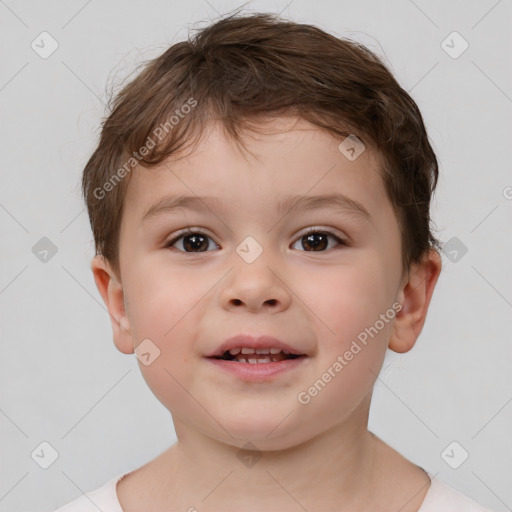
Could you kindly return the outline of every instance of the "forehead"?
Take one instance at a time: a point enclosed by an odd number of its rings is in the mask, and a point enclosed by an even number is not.
[[[267,209],[282,209],[284,200],[293,196],[309,196],[339,193],[365,206],[369,212],[375,214],[386,198],[380,170],[381,159],[369,146],[353,161],[339,147],[345,138],[338,138],[301,119],[283,117],[259,122],[256,126],[258,131],[246,131],[242,133],[245,149],[237,144],[228,136],[220,123],[210,123],[204,130],[200,139],[189,154],[169,158],[160,165],[150,168],[136,167],[132,172],[125,199],[125,211],[132,221],[141,222],[146,213],[159,202],[170,196],[212,196],[227,208],[231,206],[257,210],[258,205]]]

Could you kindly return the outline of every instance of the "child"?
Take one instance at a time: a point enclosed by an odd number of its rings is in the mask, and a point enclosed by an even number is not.
[[[367,429],[372,391],[388,348],[400,354],[411,350],[420,334],[441,268],[440,243],[431,232],[429,207],[439,168],[418,107],[378,58],[361,44],[334,37],[313,26],[285,21],[268,13],[224,18],[199,32],[192,40],[173,45],[120,92],[102,128],[101,141],[84,169],[83,188],[96,245],[92,268],[96,285],[109,310],[116,347],[124,354],[136,354],[142,374],[153,393],[172,414],[178,442],[154,460],[59,509],[64,512],[200,511],[474,512],[486,510],[408,460]]]

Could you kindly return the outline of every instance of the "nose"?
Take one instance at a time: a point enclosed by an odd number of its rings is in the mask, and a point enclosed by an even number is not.
[[[261,255],[255,261],[249,263],[238,257],[239,261],[235,260],[233,270],[227,275],[227,280],[221,293],[222,304],[225,309],[238,310],[245,310],[253,313],[263,310],[270,312],[281,312],[289,307],[292,293],[287,284],[285,276],[281,275],[279,268]]]

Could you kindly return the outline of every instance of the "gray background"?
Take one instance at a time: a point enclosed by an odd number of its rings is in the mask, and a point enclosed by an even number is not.
[[[188,28],[199,27],[242,4],[212,0],[123,2],[91,0],[47,1],[0,0],[0,40],[2,51],[0,86],[2,165],[0,194],[1,252],[0,303],[1,326],[0,443],[0,511],[49,511],[152,459],[176,441],[170,415],[152,394],[140,375],[135,356],[120,354],[113,344],[109,319],[88,267],[93,254],[92,237],[79,190],[81,171],[95,145],[108,87],[128,77],[142,61],[160,54],[167,46],[186,37]],[[420,106],[442,170],[432,214],[443,242],[456,238],[443,257],[444,267],[433,298],[426,324],[414,350],[404,355],[389,352],[375,390],[369,428],[406,457],[494,511],[511,510],[512,329],[512,220],[511,125],[512,101],[511,42],[512,1],[332,1],[248,1],[245,11],[272,11],[363,42],[380,55]],[[30,47],[42,31],[48,31],[60,46],[45,60]],[[33,247],[45,236],[59,249],[42,262]],[[51,451],[39,447],[46,440],[59,455],[47,470],[39,467]],[[448,35],[456,30],[470,45],[458,58],[448,55],[460,52],[463,41]],[[470,456],[457,470],[447,464],[459,459],[464,448]],[[458,443],[453,452],[443,450],[454,441]]]

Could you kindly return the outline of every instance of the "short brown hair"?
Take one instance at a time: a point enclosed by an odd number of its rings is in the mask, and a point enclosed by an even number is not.
[[[440,249],[440,243],[431,232],[430,201],[438,179],[438,162],[428,139],[422,116],[414,100],[397,82],[378,56],[358,42],[333,36],[314,26],[292,22],[269,13],[242,15],[235,13],[200,30],[191,38],[173,45],[158,57],[146,63],[142,72],[119,92],[114,101],[109,116],[103,121],[99,144],[83,170],[82,187],[96,246],[96,253],[104,256],[118,274],[119,270],[119,237],[124,198],[131,167],[138,164],[147,167],[156,165],[200,137],[207,122],[214,119],[221,122],[227,132],[237,143],[241,143],[240,131],[262,116],[296,115],[337,136],[353,134],[376,150],[382,158],[384,186],[395,211],[402,238],[402,267],[405,272],[431,248]]]

